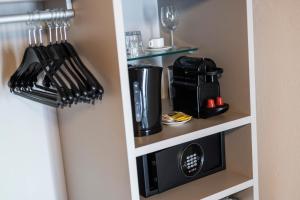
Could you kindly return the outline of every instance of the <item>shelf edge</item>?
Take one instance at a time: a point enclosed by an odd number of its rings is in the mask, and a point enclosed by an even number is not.
[[[149,59],[159,57],[161,57],[173,55],[185,53],[189,54],[193,52],[195,52],[199,50],[199,48],[194,47],[196,48],[191,48],[187,50],[186,49],[180,50],[176,51],[178,52],[174,52],[167,54],[166,54],[162,52],[150,56],[146,55],[139,57],[127,58],[127,62],[137,61],[138,60]]]
[[[164,149],[184,143],[191,141],[217,133],[240,127],[249,124],[251,124],[252,120],[251,116],[247,116],[249,117],[244,117],[239,119],[228,122],[214,126],[196,131],[180,136],[168,139],[151,144],[135,148],[135,156],[137,157],[151,153]]]
[[[254,182],[252,178],[251,180],[244,182],[235,186],[234,186],[222,191],[209,196],[201,199],[199,200],[219,200],[221,199],[229,196],[242,191],[250,188],[254,186]]]

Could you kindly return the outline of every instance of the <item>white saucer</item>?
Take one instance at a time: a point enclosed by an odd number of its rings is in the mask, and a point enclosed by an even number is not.
[[[179,126],[184,124],[192,120],[193,119],[190,119],[185,121],[179,122],[169,122],[163,121],[161,122],[165,125],[172,126]]]
[[[172,47],[170,46],[164,46],[166,47],[158,48],[147,48],[146,51],[154,52],[158,52],[165,51],[172,49]]]

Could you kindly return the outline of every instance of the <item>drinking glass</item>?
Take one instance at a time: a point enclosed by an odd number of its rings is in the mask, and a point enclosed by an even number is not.
[[[130,31],[125,33],[126,42],[126,46],[127,54],[129,57],[136,57],[144,53],[142,38],[141,31]]]
[[[167,6],[161,7],[161,22],[163,26],[169,30],[170,30],[171,40],[171,45],[174,49],[175,48],[174,41],[174,32],[176,29],[179,22],[178,19],[178,12],[175,6],[171,5],[169,6]]]

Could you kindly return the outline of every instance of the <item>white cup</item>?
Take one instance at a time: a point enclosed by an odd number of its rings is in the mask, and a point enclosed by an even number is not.
[[[149,48],[163,48],[164,46],[164,38],[153,38],[155,39],[151,39],[148,44]]]

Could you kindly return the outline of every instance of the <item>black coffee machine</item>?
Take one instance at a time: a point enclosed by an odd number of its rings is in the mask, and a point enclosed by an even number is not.
[[[134,66],[130,65],[129,68],[129,74],[130,84],[131,98],[133,113],[133,119],[135,132],[135,136],[138,137],[151,135],[159,132],[162,130],[161,115],[162,117],[161,94],[161,85],[162,71],[162,67],[153,66],[149,65],[138,65]]]
[[[176,111],[181,111],[191,115],[196,118],[206,118],[221,114],[225,112],[229,109],[229,105],[224,103],[220,91],[220,85],[218,80],[223,73],[223,69],[217,67],[215,62],[208,58],[198,58],[183,56],[176,60],[173,66],[171,66],[172,70],[173,79],[171,82],[172,93],[171,95],[173,103],[173,109]]]

